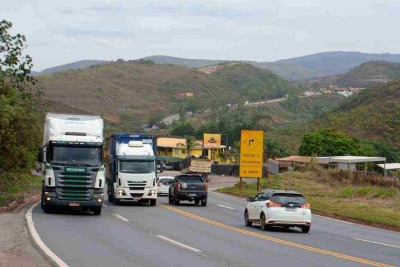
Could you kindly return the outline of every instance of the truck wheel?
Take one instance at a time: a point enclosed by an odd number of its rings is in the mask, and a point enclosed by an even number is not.
[[[174,204],[173,198],[170,196],[169,197],[169,204]]]
[[[203,206],[203,207],[207,205],[207,200],[201,200],[201,206]]]
[[[101,215],[101,209],[102,211],[101,207],[99,208],[97,208],[93,209],[93,214],[97,216],[100,215]]]
[[[44,200],[44,184],[42,184],[41,199],[41,209],[44,211],[45,208],[43,204]]]
[[[108,190],[107,194],[108,192],[108,202],[113,203],[113,198],[114,198],[113,194],[114,190],[113,192],[113,187],[111,186],[109,186]]]
[[[150,202],[150,206],[156,206],[156,199],[151,199]]]
[[[194,204],[195,202],[195,205],[199,205],[200,201],[201,200],[195,200]]]
[[[180,201],[176,196],[173,201],[174,206],[175,205],[179,205],[180,203]]]
[[[112,197],[113,203],[116,207],[117,206],[120,204],[120,200],[118,199],[114,196]]]

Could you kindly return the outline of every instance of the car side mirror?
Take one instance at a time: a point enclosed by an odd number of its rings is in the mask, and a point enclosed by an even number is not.
[[[42,148],[38,148],[37,157],[37,162],[42,163],[43,163],[43,150]]]
[[[248,197],[247,200],[249,202],[253,202],[254,200],[254,198],[252,197]]]

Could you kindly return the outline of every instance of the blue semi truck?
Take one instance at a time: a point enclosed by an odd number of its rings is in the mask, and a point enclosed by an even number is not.
[[[107,138],[106,163],[106,179],[108,183],[107,189],[108,197],[108,201],[116,205],[123,201],[130,201],[147,202],[152,206],[156,206],[157,196],[157,186],[156,182],[157,172],[157,149],[156,138],[152,136],[140,133],[127,134],[125,133],[114,134]]]

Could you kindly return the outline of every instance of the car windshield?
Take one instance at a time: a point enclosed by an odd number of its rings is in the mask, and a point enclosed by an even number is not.
[[[173,179],[169,178],[162,178],[159,180],[159,184],[160,183],[165,185],[170,184],[172,183]]]
[[[301,205],[306,203],[306,202],[303,196],[299,194],[285,193],[277,193],[279,194],[274,194],[271,199],[271,201],[282,205],[286,205],[288,203],[294,203],[299,204]]]
[[[135,161],[121,160],[119,165],[120,167],[120,172],[123,173],[141,173],[139,174],[150,173],[155,172],[155,165],[154,161],[136,160]]]
[[[102,147],[94,147],[62,146],[52,146],[49,150],[47,156],[48,161],[53,164],[70,165],[98,166],[102,165]]]
[[[178,182],[182,182],[197,183],[203,183],[203,178],[202,180],[201,176],[179,176],[177,179],[180,181]]]

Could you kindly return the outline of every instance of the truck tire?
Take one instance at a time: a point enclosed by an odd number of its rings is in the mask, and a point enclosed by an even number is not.
[[[108,193],[107,191],[108,195],[108,202],[113,203],[113,198],[114,198],[113,194],[114,190],[113,192],[113,187],[109,185],[108,188]]]
[[[97,208],[93,209],[93,214],[96,216],[101,215],[101,210],[102,210],[100,206],[99,208]]]
[[[118,206],[120,204],[120,200],[118,199],[114,196],[112,198],[113,202],[112,200],[113,204],[113,205]]]
[[[43,204],[44,200],[44,184],[42,184],[41,199],[41,209],[44,211],[45,208]]]
[[[203,206],[203,207],[207,205],[207,200],[201,200],[201,206]]]
[[[150,202],[150,206],[156,206],[156,204],[157,200],[155,199],[151,199]]]
[[[169,204],[173,204],[174,203],[173,198],[172,199],[170,195],[169,198]]]
[[[201,200],[196,200],[194,201],[195,205],[199,205],[200,201]]]

